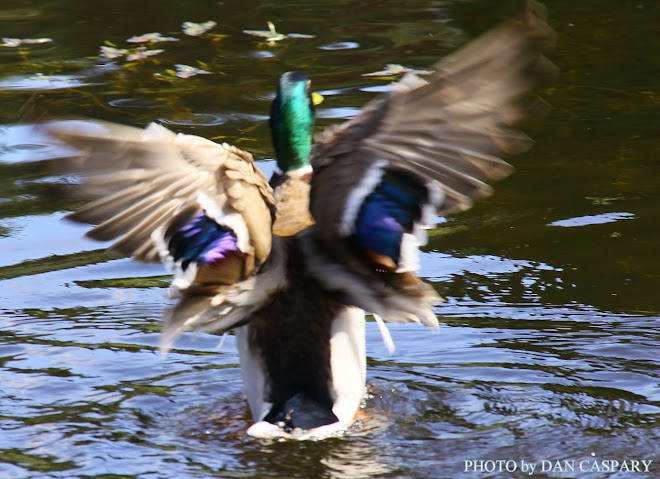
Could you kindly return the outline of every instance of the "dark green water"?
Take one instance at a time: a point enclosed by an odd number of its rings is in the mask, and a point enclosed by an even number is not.
[[[390,327],[398,351],[388,356],[373,322],[368,324],[369,388],[363,426],[347,437],[315,443],[262,444],[243,434],[250,422],[242,393],[235,344],[231,335],[220,351],[216,336],[188,334],[166,358],[157,354],[158,320],[166,305],[162,268],[105,257],[99,244],[80,238],[86,228],[59,220],[76,202],[47,200],[30,163],[53,152],[18,123],[19,110],[35,91],[50,115],[91,117],[142,126],[155,119],[175,130],[228,141],[267,159],[272,155],[266,117],[277,77],[286,70],[306,70],[326,99],[319,109],[321,127],[347,119],[387,83],[365,75],[393,62],[422,69],[491,26],[511,10],[515,2],[449,0],[312,2],[162,1],[3,1],[0,11],[0,37],[51,38],[52,42],[0,49],[0,478],[194,478],[217,477],[338,478],[493,478],[660,478],[660,256],[658,116],[658,3],[649,0],[555,1],[546,3],[559,41],[551,57],[563,71],[557,83],[543,94],[554,106],[545,120],[527,126],[537,144],[530,153],[512,160],[518,172],[496,186],[496,195],[442,225],[425,250],[422,272],[449,301],[437,310],[442,327],[438,336],[415,324]],[[155,31],[181,40],[155,45],[165,52],[133,65],[97,58],[105,41],[125,49],[129,37]],[[316,35],[268,45],[241,30],[264,30],[271,20],[280,32]],[[211,32],[225,37],[181,35],[182,21],[217,21]],[[186,79],[166,78],[179,62],[213,72]]]

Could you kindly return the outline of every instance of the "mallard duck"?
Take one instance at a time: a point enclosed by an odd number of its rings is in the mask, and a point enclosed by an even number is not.
[[[536,113],[544,103],[530,93],[553,76],[554,67],[540,54],[553,37],[538,6],[534,4],[521,20],[507,22],[434,65],[428,77],[407,74],[388,91],[369,102],[355,118],[323,131],[312,144],[315,117],[309,78],[301,72],[286,72],[280,78],[269,118],[278,167],[269,182],[248,152],[192,135],[177,134],[155,123],[143,129],[101,122],[47,122],[40,127],[78,152],[72,158],[51,160],[60,171],[78,173],[82,179],[70,192],[92,202],[66,218],[95,225],[86,235],[97,240],[114,241],[110,249],[141,262],[162,262],[175,272],[170,292],[179,302],[165,314],[161,346],[166,351],[184,331],[198,330],[215,333],[236,332],[244,387],[255,424],[247,432],[256,437],[326,437],[351,426],[364,393],[366,372],[365,310],[381,321],[415,321],[436,329],[439,325],[432,306],[440,299],[434,289],[414,275],[419,266],[418,249],[438,216],[463,211],[493,190],[484,182],[509,176],[513,168],[498,157],[520,153],[530,147],[530,139],[511,127]]]

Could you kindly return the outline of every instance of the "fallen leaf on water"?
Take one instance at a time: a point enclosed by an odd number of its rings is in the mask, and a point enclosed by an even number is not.
[[[170,42],[179,41],[177,38],[164,36],[158,32],[153,32],[137,36],[134,36],[126,40],[129,43],[147,43],[166,42]]]
[[[24,44],[41,44],[53,42],[52,38],[34,38],[36,39],[28,38],[21,39],[17,38],[10,38],[4,37],[6,38],[2,38],[2,42],[0,46],[11,47],[17,47]]]
[[[130,50],[126,49],[122,49],[109,46],[101,46],[100,48],[101,52],[100,56],[109,59],[114,59],[119,58],[128,54]]]
[[[175,75],[180,78],[188,78],[196,75],[203,74],[210,74],[211,72],[202,69],[187,65],[183,64],[176,64],[175,66],[177,70]]]
[[[161,73],[154,73],[154,77],[162,80],[171,81],[177,78],[186,79],[197,75],[204,74],[210,74],[213,73],[205,69],[183,64],[175,64],[176,71],[171,69],[166,69],[165,74]],[[200,66],[207,67],[207,65],[202,62],[199,62]]]
[[[202,23],[197,23],[185,21],[182,26],[183,28],[183,33],[190,36],[198,36],[206,32],[211,29],[217,25],[217,23],[213,21],[209,21]]]
[[[163,49],[159,49],[149,50],[143,48],[145,47],[141,47],[135,50],[132,50],[130,54],[126,56],[126,60],[129,61],[142,60],[152,56],[157,55],[165,51]]]
[[[164,49],[155,49],[149,50],[142,46],[130,49],[118,48],[106,45],[100,47],[101,52],[99,56],[109,59],[117,59],[125,56],[127,61],[131,61],[142,60],[147,58],[164,52]]]
[[[283,40],[287,38],[313,38],[316,36],[311,35],[295,33],[285,34],[277,32],[273,23],[269,21],[267,24],[269,30],[243,30],[244,33],[254,36],[265,38],[268,43],[274,43]]]

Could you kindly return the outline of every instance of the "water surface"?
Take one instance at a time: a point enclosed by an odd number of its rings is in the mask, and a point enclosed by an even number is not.
[[[53,153],[53,149],[19,123],[19,110],[34,93],[52,116],[97,118],[139,126],[155,120],[173,129],[233,143],[258,155],[266,171],[273,169],[266,117],[277,77],[286,70],[306,70],[326,101],[319,107],[320,127],[350,118],[388,81],[364,75],[394,63],[421,70],[497,22],[513,9],[516,2],[432,0],[311,2],[95,1],[54,0],[32,3],[6,0],[0,13],[2,37],[53,41],[0,47],[0,468],[0,476],[15,478],[204,478],[208,477],[391,478],[472,478],[495,477],[613,478],[660,477],[660,380],[658,194],[657,2],[586,1],[547,3],[559,43],[551,58],[563,69],[559,82],[542,94],[554,107],[547,117],[526,127],[537,143],[531,153],[512,159],[517,174],[496,185],[496,195],[438,226],[424,252],[422,273],[448,301],[436,309],[442,327],[437,335],[418,325],[391,325],[397,351],[389,356],[373,323],[368,323],[368,393],[359,423],[349,436],[321,442],[263,444],[244,435],[251,421],[241,389],[237,352],[232,335],[219,350],[218,336],[188,333],[165,358],[157,353],[159,319],[168,302],[165,297],[166,272],[158,266],[136,264],[106,255],[102,245],[82,238],[86,227],[61,221],[62,215],[80,205],[73,201],[47,199],[32,163]],[[135,48],[125,39],[153,31],[180,39],[146,47],[165,51],[138,63],[100,58],[100,47]],[[315,35],[311,38],[288,38],[272,46],[242,30],[265,30],[271,20],[280,32]],[[181,23],[212,20],[219,25],[200,38],[182,35]],[[183,79],[175,76],[177,63],[212,72]],[[648,473],[630,471],[634,461],[652,461]]]

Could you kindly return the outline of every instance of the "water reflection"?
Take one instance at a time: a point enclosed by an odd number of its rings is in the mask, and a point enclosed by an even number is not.
[[[228,122],[254,122],[267,120],[266,115],[249,115],[237,113],[215,114],[206,113],[202,114],[193,114],[186,118],[177,118],[173,119],[169,118],[163,118],[159,120],[159,122],[166,125],[185,126],[215,126],[224,124]]]
[[[353,49],[361,47],[357,42],[335,42],[330,44],[329,44],[318,47],[319,49],[324,50],[338,50]]]
[[[46,75],[38,73],[31,76],[19,76],[6,78],[0,81],[0,89],[7,90],[20,90],[37,91],[79,87],[90,85],[94,83],[87,83],[81,80],[78,76],[70,75]]]
[[[549,226],[555,226],[570,227],[609,223],[621,220],[630,219],[634,219],[635,217],[634,213],[622,212],[614,212],[610,213],[605,213],[597,215],[591,215],[555,221],[549,224]]]
[[[141,108],[139,109],[155,107],[161,105],[156,101],[151,99],[139,98],[120,98],[109,101],[108,104],[113,107],[124,108]]]

